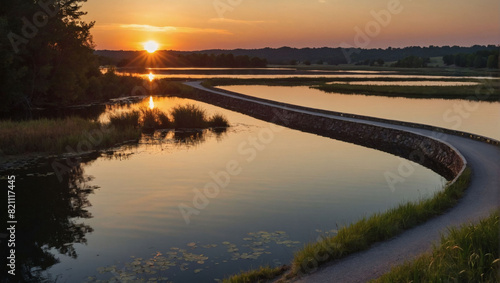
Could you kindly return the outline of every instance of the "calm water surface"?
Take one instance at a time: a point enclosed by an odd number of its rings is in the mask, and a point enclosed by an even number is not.
[[[362,85],[367,85],[388,86],[469,86],[478,85],[478,82],[469,82],[447,81],[364,81],[344,82],[338,81],[340,82],[331,82],[331,84],[339,84]]]
[[[389,188],[383,173],[396,172],[403,159],[370,149],[273,125],[247,116],[198,102],[174,98],[156,98],[156,106],[167,112],[174,105],[193,103],[206,109],[208,113],[225,114],[233,126],[223,134],[209,131],[158,133],[144,137],[138,146],[126,146],[90,157],[64,177],[61,182],[43,166],[33,175],[33,168],[18,172],[18,202],[29,209],[23,214],[26,233],[24,257],[34,259],[44,258],[44,262],[35,261],[33,265],[48,267],[40,273],[60,282],[75,282],[117,279],[124,280],[150,279],[177,282],[213,282],[238,272],[262,265],[275,266],[289,262],[294,252],[305,243],[314,241],[321,235],[332,235],[337,227],[350,223],[364,216],[393,207],[402,202],[426,198],[442,188],[444,179],[428,169],[414,164],[415,172],[394,190]],[[125,111],[138,108],[139,104],[128,107],[115,107],[107,111]],[[210,191],[203,197],[203,189],[208,186]],[[253,94],[243,87],[237,91]],[[189,215],[184,217],[179,207]]]
[[[140,70],[122,68],[118,70],[117,74],[139,76],[147,79],[150,74],[154,75],[156,79],[170,78],[171,79],[199,79],[222,78],[250,79],[254,78],[267,79],[290,78],[296,77],[307,78],[315,78],[319,77],[324,78],[361,78],[370,79],[383,78],[400,79],[403,81],[408,78],[425,80],[428,79],[456,79],[457,76],[412,75],[402,74],[391,71],[366,71],[336,70],[299,70],[292,68],[204,68],[151,68]],[[470,76],[462,76],[461,79],[475,79],[486,80],[499,78]],[[107,69],[103,68],[103,72]]]
[[[272,86],[247,85],[243,86],[225,86],[220,88],[253,96],[299,105],[316,108],[397,120],[421,123],[478,134],[500,140],[500,102],[480,102],[457,100],[431,99],[391,98],[389,97],[357,95],[350,95],[334,93],[326,93],[320,90],[310,88],[306,86],[290,87]]]

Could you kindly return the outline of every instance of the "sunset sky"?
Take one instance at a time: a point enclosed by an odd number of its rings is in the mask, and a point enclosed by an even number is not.
[[[153,39],[160,44],[160,49],[187,50],[277,47],[288,46],[300,48],[305,47],[325,47],[353,46],[367,48],[403,47],[408,46],[449,45],[500,44],[500,0],[355,0],[185,0],[181,1],[165,0],[89,0],[82,7],[89,14],[83,18],[87,21],[97,21],[92,33],[98,49],[129,50],[143,49],[143,43]]]

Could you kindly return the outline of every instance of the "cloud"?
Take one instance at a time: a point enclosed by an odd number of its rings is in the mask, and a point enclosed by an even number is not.
[[[266,21],[245,20],[241,20],[224,18],[223,18],[213,18],[209,20],[209,22],[214,23],[221,23],[238,24],[259,24],[266,23]]]
[[[133,30],[137,31],[154,32],[158,32],[181,33],[205,33],[226,34],[233,34],[226,30],[219,29],[199,28],[186,27],[164,26],[141,25],[139,24],[122,24],[118,27],[125,29]]]

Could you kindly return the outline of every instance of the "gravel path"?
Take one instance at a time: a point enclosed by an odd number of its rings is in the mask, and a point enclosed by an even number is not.
[[[454,135],[443,134],[439,139],[450,144],[461,152],[467,161],[473,172],[471,183],[462,200],[452,209],[445,214],[434,218],[419,226],[409,230],[390,240],[375,245],[368,250],[354,254],[336,262],[324,266],[315,273],[294,281],[298,283],[329,282],[365,282],[376,278],[389,271],[391,267],[413,259],[419,255],[432,249],[432,245],[440,240],[440,235],[447,232],[447,227],[456,227],[464,224],[477,223],[480,219],[488,217],[492,211],[500,207],[500,147]],[[335,119],[342,119],[381,126],[389,128],[395,128],[435,138],[432,131],[428,130],[351,118],[347,118],[335,116],[329,116]],[[202,87],[199,82],[188,82],[187,85],[217,94],[240,98],[223,92],[215,91]],[[315,113],[312,111],[302,111],[309,113]],[[323,114],[316,115],[327,116]]]

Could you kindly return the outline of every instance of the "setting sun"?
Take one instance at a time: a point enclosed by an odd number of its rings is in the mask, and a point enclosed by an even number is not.
[[[153,41],[149,41],[145,43],[144,44],[144,48],[147,52],[152,53],[153,53],[158,50],[159,46],[159,44],[157,42]]]

